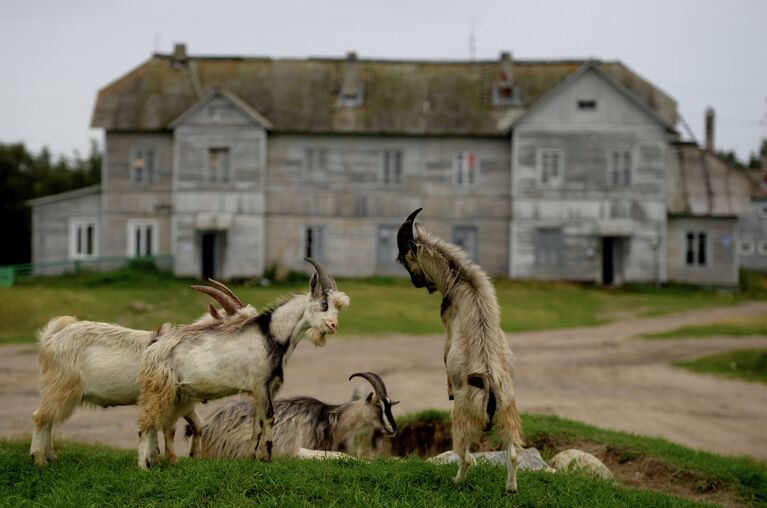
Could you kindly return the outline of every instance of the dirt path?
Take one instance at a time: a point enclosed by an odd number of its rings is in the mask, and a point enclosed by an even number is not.
[[[731,455],[745,454],[767,460],[767,385],[700,375],[670,366],[670,362],[732,349],[767,346],[767,337],[735,339],[726,338],[650,341],[631,339],[637,334],[671,329],[685,325],[767,314],[767,303],[757,302],[731,307],[687,312],[664,317],[632,319],[596,327],[508,335],[518,359],[517,392],[522,411],[554,414],[608,428],[665,438],[688,446]],[[429,408],[451,408],[446,393],[442,336],[392,336],[384,338],[339,338],[331,338],[325,348],[316,348],[304,342],[292,357],[281,396],[310,395],[335,403],[348,400],[354,388],[363,384],[346,380],[351,373],[364,370],[376,371],[385,379],[391,396],[402,401],[398,414]],[[0,437],[29,434],[30,416],[38,401],[36,351],[33,345],[0,346]],[[80,410],[57,431],[60,437],[130,448],[135,447],[135,407]],[[214,407],[213,403],[200,407],[205,416]]]

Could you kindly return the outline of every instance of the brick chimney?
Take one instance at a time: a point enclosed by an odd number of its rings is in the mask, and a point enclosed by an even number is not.
[[[714,152],[715,146],[715,110],[710,106],[705,109],[705,149],[710,152]]]
[[[186,47],[185,43],[175,43],[172,58],[173,62],[182,64],[187,62],[188,59]]]

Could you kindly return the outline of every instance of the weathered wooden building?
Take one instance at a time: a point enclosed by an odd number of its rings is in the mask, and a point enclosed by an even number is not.
[[[432,231],[457,243],[491,273],[519,278],[550,278],[604,282],[680,280],[716,284],[734,284],[737,275],[737,256],[719,255],[715,247],[704,265],[719,275],[678,268],[678,243],[684,244],[688,223],[673,227],[681,212],[694,230],[720,235],[719,207],[700,211],[693,205],[677,205],[679,177],[691,171],[679,156],[692,148],[676,143],[676,102],[620,62],[514,60],[505,52],[498,60],[453,62],[361,60],[352,53],[341,59],[286,59],[188,56],[182,44],[171,55],[158,54],[99,91],[91,125],[105,129],[106,154],[101,189],[88,191],[100,198],[99,207],[86,210],[81,195],[50,197],[32,202],[35,221],[33,252],[35,261],[86,255],[172,254],[176,274],[227,278],[255,276],[271,266],[302,270],[304,254],[321,259],[338,275],[403,274],[394,262],[397,224],[414,208],[424,206],[423,220]],[[73,241],[44,241],[45,234],[71,235],[84,220],[93,227],[94,248],[86,253],[72,249]],[[737,188],[713,185],[711,201],[740,199]],[[732,224],[736,206],[727,209]],[[45,219],[56,214],[56,224]]]

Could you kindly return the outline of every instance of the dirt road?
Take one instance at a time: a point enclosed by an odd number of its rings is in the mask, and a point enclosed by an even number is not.
[[[672,329],[678,326],[767,314],[767,303],[754,302],[734,307],[688,312],[656,318],[631,319],[596,327],[508,335],[518,359],[517,394],[522,411],[554,414],[607,428],[666,438],[688,446],[731,455],[745,454],[767,460],[767,385],[696,374],[670,366],[671,362],[727,350],[751,347],[767,347],[767,337],[737,339],[722,337],[703,339],[648,341],[632,338],[640,333]],[[351,372],[367,370],[378,372],[386,381],[391,397],[402,400],[398,414],[429,408],[451,408],[446,394],[442,336],[394,336],[383,338],[345,338],[341,335],[330,339],[324,349],[303,342],[291,359],[281,396],[310,395],[335,403],[348,400],[355,386],[363,387],[363,383],[346,381]],[[0,346],[0,437],[29,434],[30,416],[38,401],[36,349],[34,345]],[[56,434],[65,438],[129,448],[136,446],[136,409],[130,407],[107,409],[80,409]],[[200,406],[206,416],[215,404]]]

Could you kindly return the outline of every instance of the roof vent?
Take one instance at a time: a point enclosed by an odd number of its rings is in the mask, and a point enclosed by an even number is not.
[[[183,64],[187,62],[188,60],[187,52],[185,43],[177,43],[174,45],[174,49],[172,57],[173,62]]]
[[[338,105],[344,107],[354,107],[361,106],[364,101],[364,89],[362,81],[358,78],[357,71],[357,56],[356,52],[347,52],[345,67],[338,98]]]
[[[492,90],[493,105],[500,106],[505,106],[519,104],[518,95],[513,78],[513,64],[511,52],[504,51],[501,54],[496,77],[493,83]]]

